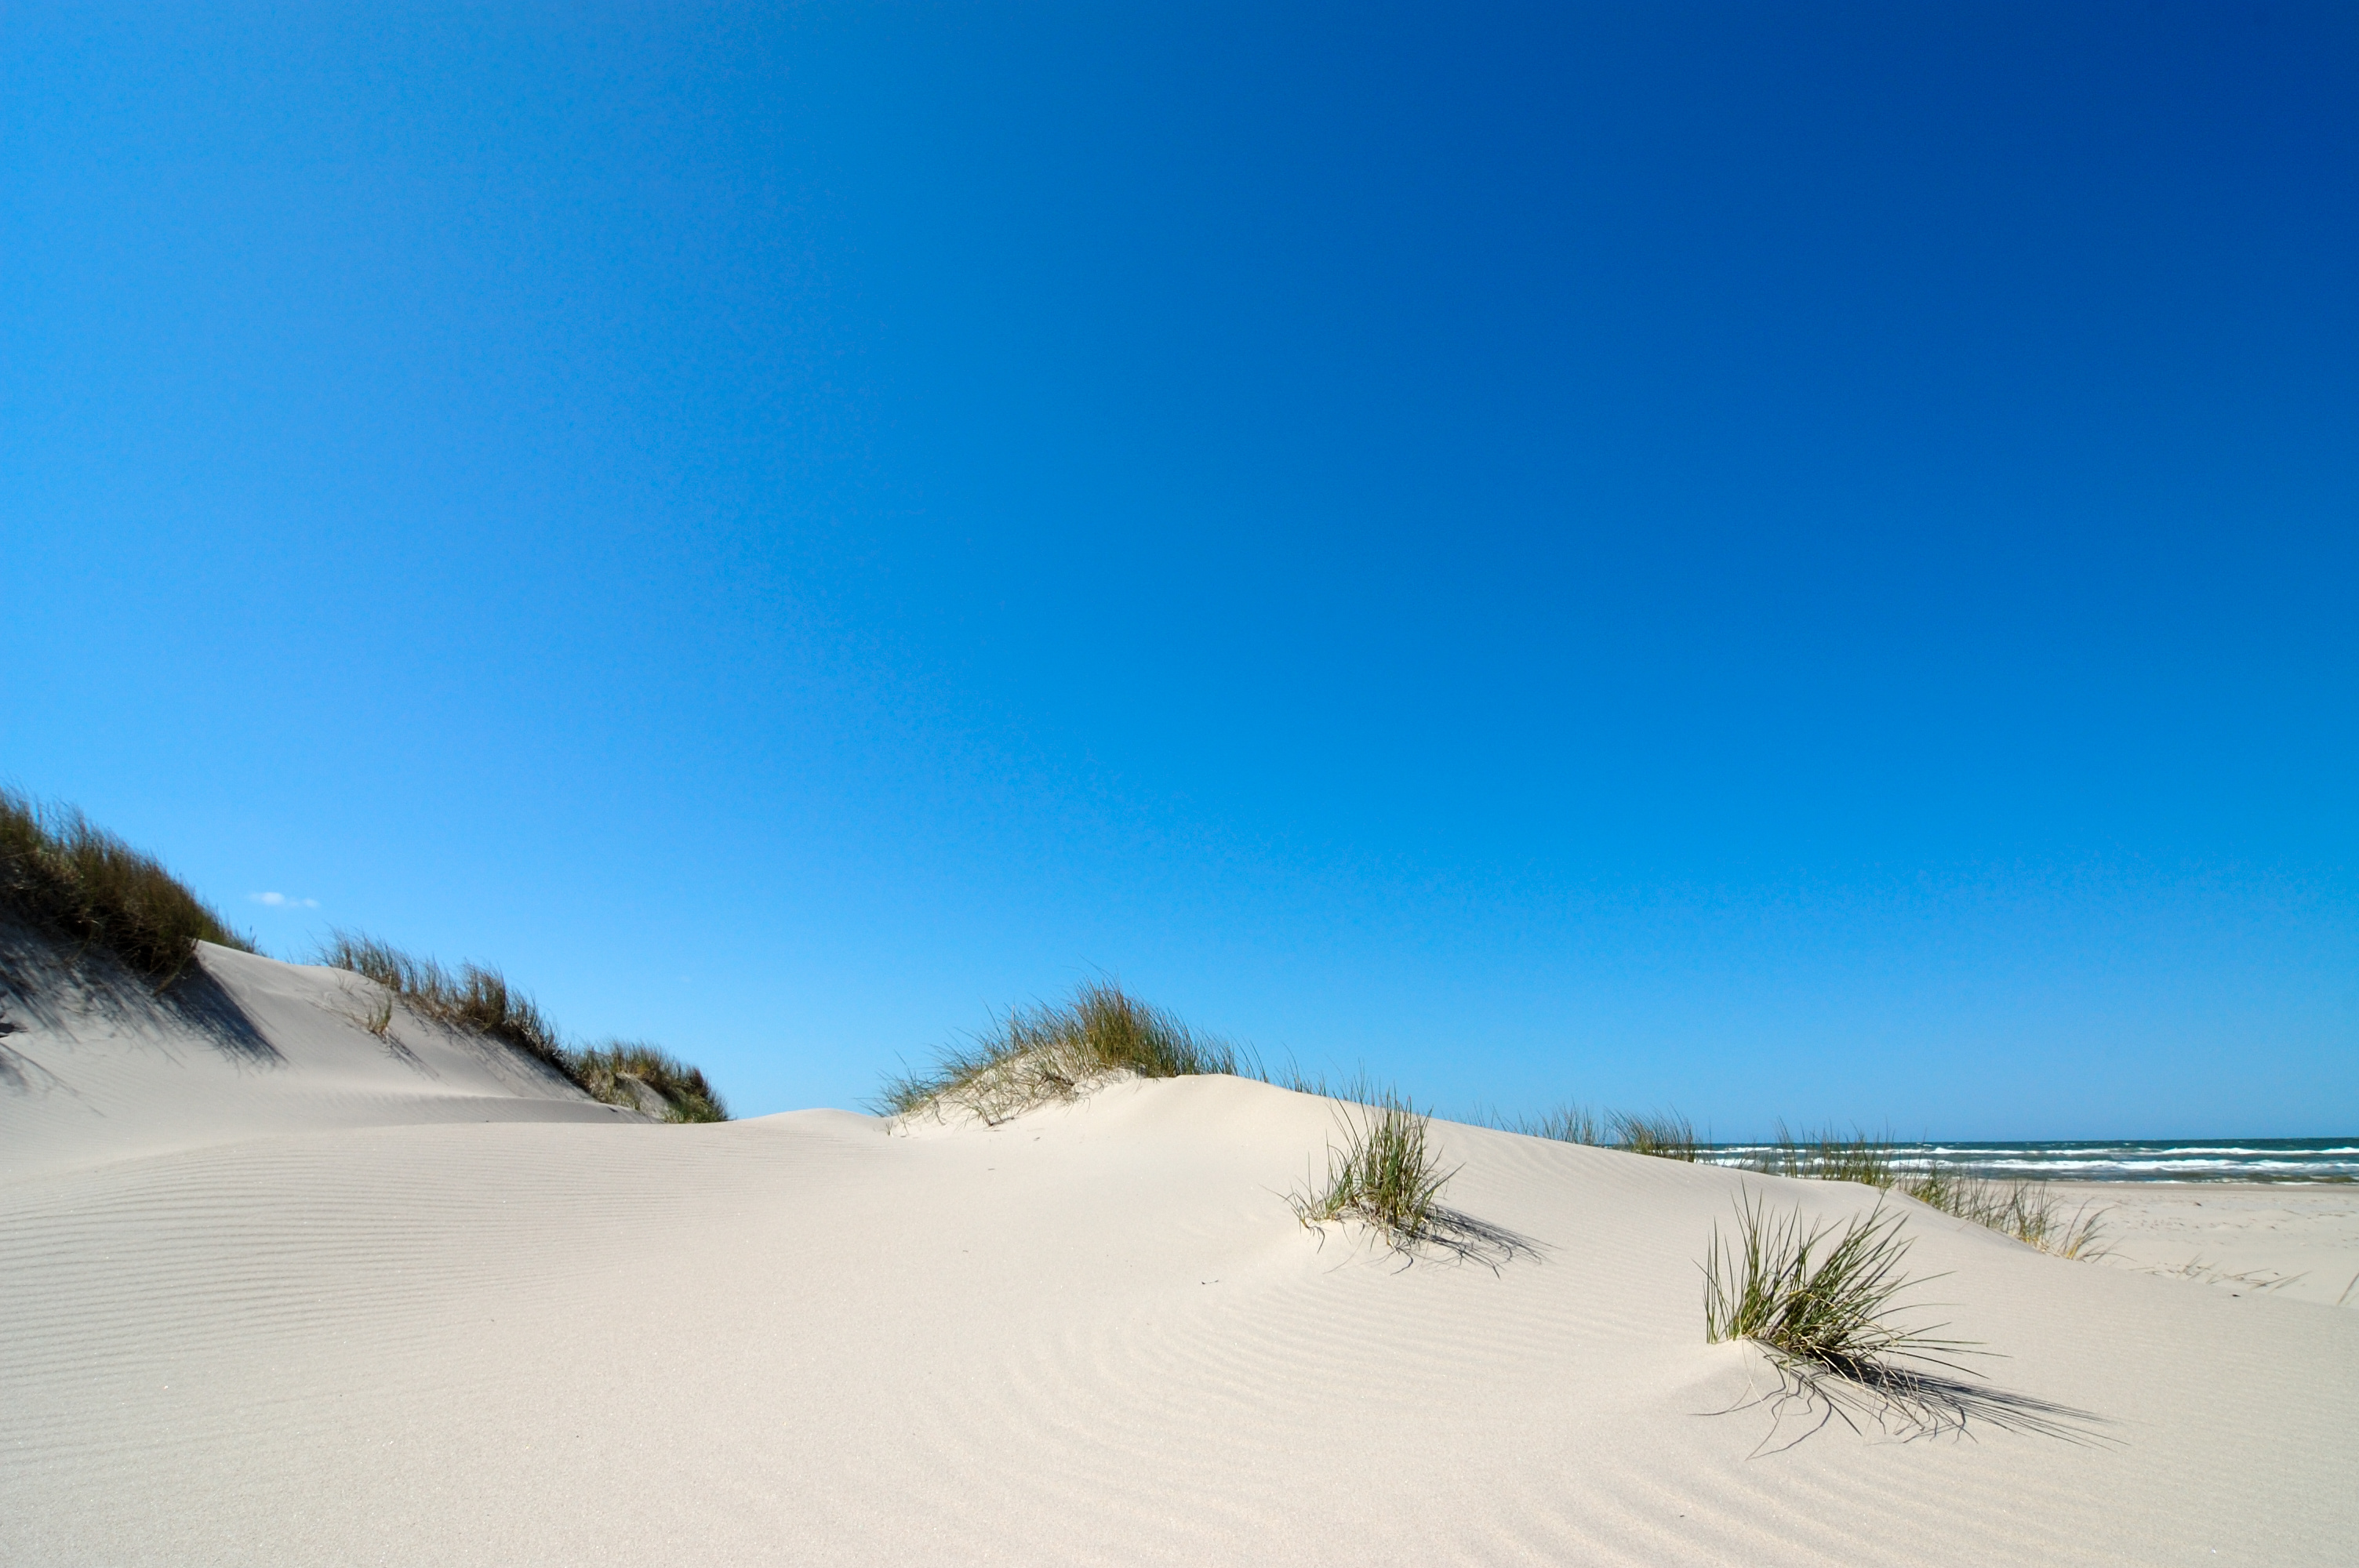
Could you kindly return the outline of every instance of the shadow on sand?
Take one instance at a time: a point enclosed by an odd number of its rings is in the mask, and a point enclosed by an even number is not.
[[[2104,1430],[2113,1423],[2093,1412],[1973,1381],[1945,1365],[1926,1370],[1874,1361],[1839,1368],[1807,1362],[1760,1347],[1777,1385],[1710,1414],[1723,1415],[1757,1408],[1768,1410],[1772,1428],[1753,1454],[1785,1452],[1839,1421],[1856,1433],[1901,1442],[1975,1436],[1979,1428],[2021,1433],[2087,1446],[2116,1446],[2123,1441]]]

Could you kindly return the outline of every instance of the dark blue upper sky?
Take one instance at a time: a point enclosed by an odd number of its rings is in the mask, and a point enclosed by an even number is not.
[[[2359,1120],[2359,15],[2343,5],[632,9],[104,11],[25,5],[0,14],[0,773],[152,846],[285,955],[332,923],[505,966],[576,1031],[652,1036],[706,1064],[745,1111],[856,1100],[893,1062],[1099,969],[1278,1058],[1385,1075],[1452,1112],[1577,1098],[1679,1107],[1726,1135],[1787,1119],[1990,1136],[2345,1133]]]

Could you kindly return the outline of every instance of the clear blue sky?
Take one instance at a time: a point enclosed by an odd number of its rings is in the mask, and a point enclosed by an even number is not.
[[[2159,5],[630,8],[48,7],[0,12],[0,774],[155,848],[277,954],[299,956],[331,922],[506,968],[575,1033],[649,1036],[707,1065],[745,1112],[859,1101],[897,1061],[1100,970],[1273,1057],[1389,1076],[1443,1108],[1675,1105],[1723,1136],[1822,1119],[1945,1136],[2329,1134],[2359,1130],[2359,21],[2348,5]]]

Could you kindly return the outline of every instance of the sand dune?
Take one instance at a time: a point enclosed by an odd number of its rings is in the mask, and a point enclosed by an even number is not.
[[[1231,1077],[1122,1083],[991,1129],[812,1110],[703,1128],[637,1124],[457,1044],[412,1065],[333,1016],[335,974],[207,952],[206,966],[278,1059],[219,1065],[154,1018],[89,1041],[64,1012],[7,1039],[25,1081],[0,1091],[7,1152],[0,1199],[0,1557],[11,1563],[2345,1563],[2353,1559],[2359,1313],[2053,1259],[1927,1210],[1908,1222],[1951,1329],[2000,1353],[1976,1370],[1995,1393],[2064,1407],[2065,1437],[2012,1429],[2005,1398],[1970,1416],[1966,1436],[1913,1442],[1745,1402],[1775,1381],[1757,1350],[1701,1343],[1697,1259],[1742,1185],[1832,1217],[1867,1207],[1874,1195],[1441,1125],[1456,1206],[1532,1244],[1502,1266],[1392,1257],[1347,1231],[1305,1232],[1282,1200],[1328,1138],[1327,1102]]]
[[[3,925],[0,931],[0,1178],[274,1133],[449,1120],[644,1120],[591,1099],[556,1072],[505,1046],[423,1020],[397,1001],[384,1038],[365,1027],[386,992],[346,971],[288,964],[200,943],[200,972],[158,1000],[93,952],[73,966],[50,939]]]

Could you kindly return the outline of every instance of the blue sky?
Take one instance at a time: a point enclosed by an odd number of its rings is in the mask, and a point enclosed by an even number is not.
[[[497,961],[577,1033],[650,1037],[708,1066],[744,1112],[860,1101],[894,1064],[1099,971],[1277,1059],[1389,1076],[1450,1113],[1582,1101],[1681,1108],[1724,1137],[1821,1119],[1940,1136],[2315,1135],[2359,1130],[2359,99],[2350,9],[2268,5],[988,7],[9,9],[0,18],[0,773],[152,847],[282,956],[339,923],[436,955]]]

